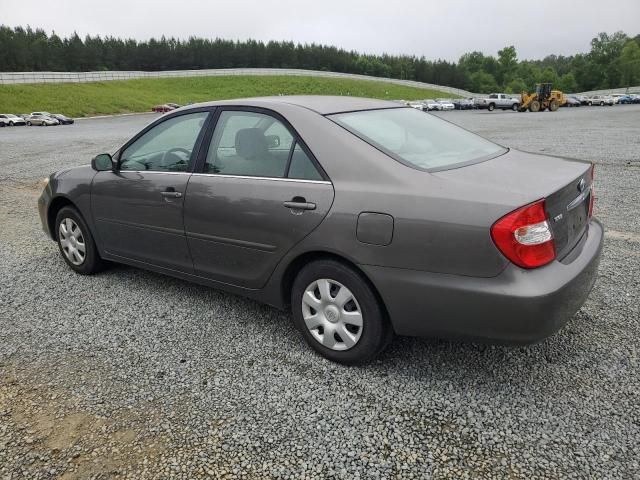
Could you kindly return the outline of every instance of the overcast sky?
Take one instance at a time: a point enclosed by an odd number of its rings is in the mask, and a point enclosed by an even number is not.
[[[536,59],[552,53],[568,55],[589,50],[589,42],[599,32],[623,31],[632,36],[640,34],[640,0],[615,0],[607,2],[592,0],[538,0],[534,1],[502,0],[239,0],[86,0],[22,1],[0,0],[0,23],[11,26],[29,25],[64,35],[77,31],[81,36],[98,34],[143,39],[163,36],[185,38],[192,36],[233,39],[284,40],[305,43],[316,42],[369,53],[413,54],[433,59],[457,60],[464,52],[479,50],[487,54],[494,54],[505,45],[515,45],[520,59]]]

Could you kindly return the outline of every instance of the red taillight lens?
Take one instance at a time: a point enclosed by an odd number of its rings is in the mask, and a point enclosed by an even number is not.
[[[588,215],[590,219],[593,215],[595,200],[595,165],[596,164],[592,163],[591,170],[591,183],[590,194],[588,214]]]
[[[513,263],[523,268],[535,268],[548,264],[556,258],[556,253],[551,230],[545,211],[543,199],[511,212],[500,219],[491,227],[491,236],[498,249]]]

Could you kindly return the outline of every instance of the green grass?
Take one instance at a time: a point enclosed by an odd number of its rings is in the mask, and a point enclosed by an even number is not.
[[[372,81],[315,77],[277,76],[226,76],[222,77],[198,77],[147,79],[85,83],[34,84],[28,85],[0,85],[0,113],[27,113],[40,110],[64,114],[75,117],[149,111],[153,105],[169,102],[182,104],[214,100],[286,94],[345,95],[386,99],[403,99],[408,100],[454,96],[443,92]]]

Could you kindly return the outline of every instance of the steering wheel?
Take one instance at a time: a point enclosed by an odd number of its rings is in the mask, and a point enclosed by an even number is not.
[[[162,158],[162,164],[166,166],[173,165],[182,162],[186,164],[188,159],[191,155],[191,151],[181,147],[175,147],[170,149],[165,152]],[[168,164],[167,160],[170,155],[178,158],[179,161]],[[181,157],[175,154],[179,152],[186,154],[186,159],[181,158]]]

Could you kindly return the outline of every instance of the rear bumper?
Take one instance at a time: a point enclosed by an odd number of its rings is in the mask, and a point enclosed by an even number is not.
[[[596,220],[592,220],[587,231],[579,243],[565,258],[538,269],[525,270],[510,264],[500,275],[490,278],[469,277],[366,265],[360,266],[376,286],[384,301],[397,334],[413,336],[462,337],[509,343],[530,343],[541,340],[560,329],[582,306],[595,283],[603,242],[603,226]]]

